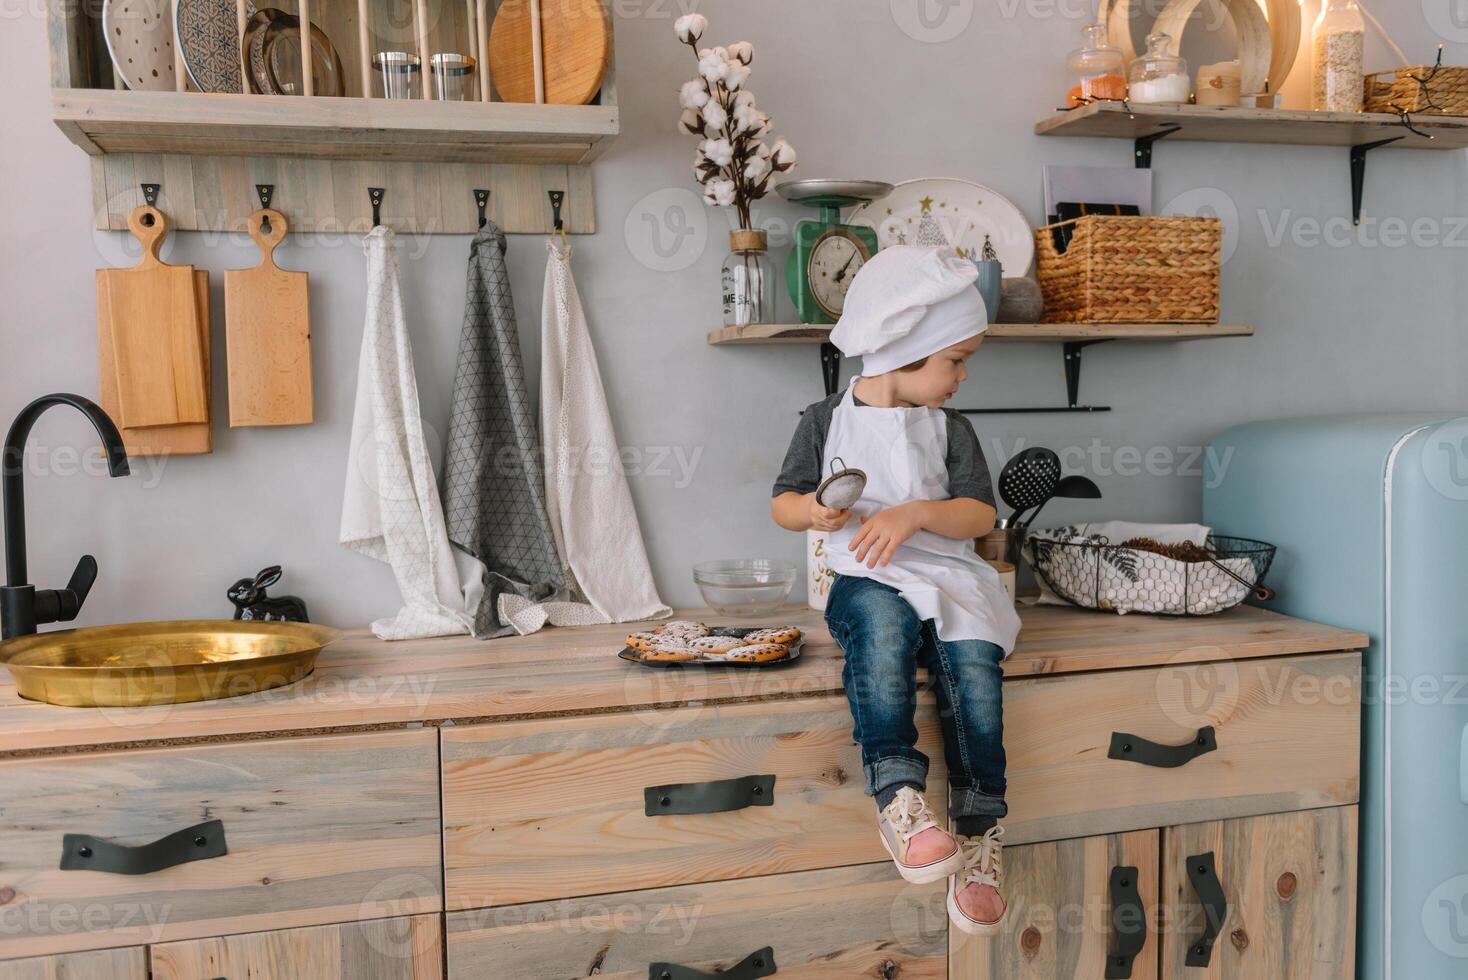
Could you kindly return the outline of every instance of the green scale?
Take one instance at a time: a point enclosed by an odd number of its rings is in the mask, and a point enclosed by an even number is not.
[[[833,324],[840,318],[849,285],[862,266],[879,249],[876,230],[867,226],[843,224],[840,219],[840,209],[868,202],[886,195],[893,189],[891,184],[872,181],[812,180],[787,181],[776,188],[783,199],[819,209],[819,218],[799,220],[794,227],[793,244],[786,268],[787,284],[801,323]]]

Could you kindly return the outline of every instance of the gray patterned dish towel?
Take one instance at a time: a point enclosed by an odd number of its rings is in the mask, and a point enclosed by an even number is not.
[[[489,221],[474,238],[469,255],[465,310],[453,394],[443,482],[444,507],[450,543],[482,564],[483,590],[473,614],[473,636],[486,639],[516,632],[497,612],[499,597],[506,592],[537,602],[555,597],[565,584],[553,533],[548,520],[535,406],[527,386],[505,258],[506,236]]]

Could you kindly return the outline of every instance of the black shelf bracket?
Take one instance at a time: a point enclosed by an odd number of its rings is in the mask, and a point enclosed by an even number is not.
[[[1350,147],[1350,162],[1353,224],[1359,226],[1364,192],[1364,183],[1366,164],[1366,154],[1372,150],[1399,141],[1405,137],[1398,136]]]
[[[834,345],[828,341],[821,344],[820,352],[821,368],[825,392],[828,397],[834,394],[837,390],[841,361],[841,351]]]
[[[1182,125],[1173,125],[1155,133],[1135,138],[1134,144],[1134,163],[1136,169],[1150,169],[1152,165],[1153,144],[1182,129]]]
[[[1083,412],[1090,413],[1111,411],[1110,406],[1091,406],[1078,404],[1082,357],[1082,351],[1085,347],[1107,342],[1113,338],[1102,338],[1091,340],[1064,342],[1063,347],[1063,363],[1067,392],[1067,406],[990,408],[958,409],[965,414],[1014,414]]]

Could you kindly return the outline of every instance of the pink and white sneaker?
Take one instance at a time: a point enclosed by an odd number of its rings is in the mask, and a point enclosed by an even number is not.
[[[933,882],[961,870],[964,857],[956,839],[937,824],[933,813],[923,796],[912,787],[901,787],[887,807],[880,812],[878,826],[882,842],[903,878],[908,882],[919,884]]]
[[[1001,931],[1008,909],[999,891],[1003,876],[1001,855],[1003,827],[995,825],[981,837],[958,839],[963,859],[962,868],[948,880],[947,906],[952,924],[963,932],[974,935],[991,935]]]

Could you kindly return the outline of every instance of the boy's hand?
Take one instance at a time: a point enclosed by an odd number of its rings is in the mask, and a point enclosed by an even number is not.
[[[922,526],[919,510],[912,502],[885,509],[869,517],[861,517],[861,529],[855,534],[848,548],[857,551],[856,558],[858,562],[865,562],[869,568],[889,564],[898,546],[913,536]]]
[[[809,497],[809,517],[811,529],[830,532],[841,530],[853,514],[849,509],[841,510],[825,507],[818,503],[813,492]]]

